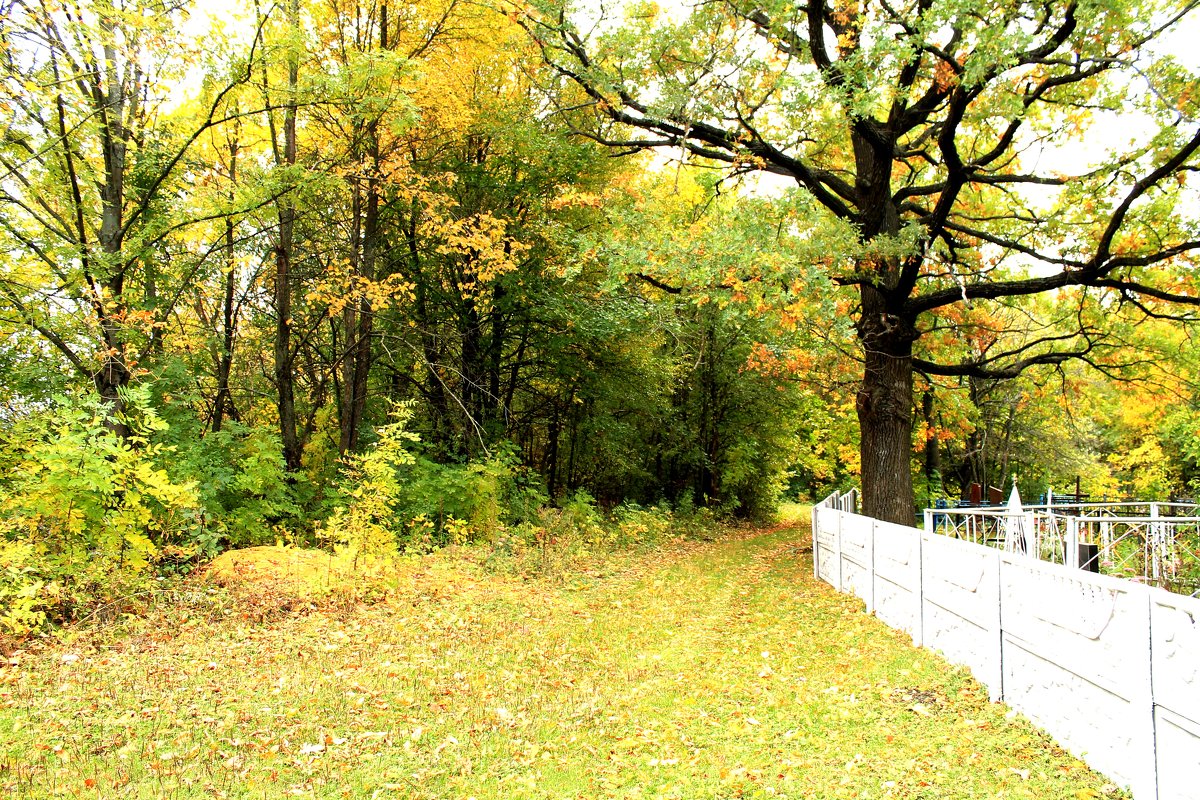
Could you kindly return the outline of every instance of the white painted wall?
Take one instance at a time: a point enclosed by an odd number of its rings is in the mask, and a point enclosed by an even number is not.
[[[1154,590],[1150,596],[1150,638],[1152,654],[1152,676],[1155,701],[1156,764],[1160,799],[1200,800],[1200,600]]]
[[[992,699],[999,700],[1002,693],[1000,652],[999,551],[970,543],[911,529],[909,534],[921,547],[922,575],[921,589],[923,622],[923,644],[944,654],[949,661],[968,667],[980,682],[986,686]]]
[[[844,497],[833,496],[813,509],[815,575],[841,591],[861,597],[869,611],[894,628],[908,632],[916,643],[939,651],[951,662],[968,667],[994,698],[1015,707],[1094,768],[1133,790],[1136,800],[1200,800],[1200,600],[1108,576],[1100,576],[904,526],[880,522],[842,509],[851,507]]]

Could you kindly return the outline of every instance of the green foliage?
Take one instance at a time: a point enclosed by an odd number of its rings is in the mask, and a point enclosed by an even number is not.
[[[659,548],[680,540],[710,540],[725,528],[710,508],[695,508],[687,495],[673,511],[665,502],[650,508],[626,501],[606,514],[599,509],[595,500],[586,491],[577,490],[559,508],[543,507],[531,518],[501,529],[486,546],[487,562],[493,569],[529,576],[546,576],[561,579],[593,569],[606,558],[618,553]]]
[[[387,555],[398,551],[426,552],[437,547],[489,540],[503,532],[506,527],[537,517],[547,500],[535,475],[517,463],[511,448],[500,448],[487,460],[464,464],[442,464],[410,452],[419,437],[407,429],[413,414],[411,405],[403,405],[393,410],[393,421],[377,430],[378,440],[361,454],[351,454],[343,459],[336,506],[322,526],[321,537],[357,555]]]
[[[436,546],[490,540],[506,527],[534,519],[548,500],[539,478],[530,470],[520,465],[511,447],[501,446],[488,458],[467,464],[439,463],[425,456],[414,459],[400,469],[401,483],[397,497],[396,518],[410,530],[407,535],[415,546]]]
[[[540,535],[552,542],[561,541],[574,541],[591,550],[604,550],[616,541],[615,532],[607,526],[596,505],[595,499],[583,489],[574,492],[559,509],[544,509],[540,516],[544,531]]]
[[[1160,446],[1165,452],[1167,459],[1178,475],[1179,482],[1174,491],[1192,497],[1200,496],[1200,409],[1197,409],[1195,399],[1188,402],[1174,404],[1167,412],[1160,429]]]
[[[201,504],[194,482],[173,482],[166,468],[174,449],[153,440],[167,425],[148,404],[148,391],[143,388],[123,392],[126,410],[117,415],[97,399],[61,398],[52,409],[26,420],[5,435],[11,465],[0,491],[0,540],[5,542],[10,605],[29,625],[43,618],[35,616],[43,611],[56,618],[70,618],[77,608],[115,595],[145,576],[164,559],[189,558],[201,526]],[[128,437],[114,432],[115,422],[128,427]]]
[[[397,551],[396,522],[396,508],[400,500],[401,486],[398,467],[414,463],[414,458],[407,448],[407,443],[416,441],[418,437],[405,429],[412,413],[407,406],[397,406],[392,413],[393,421],[379,428],[377,442],[362,454],[350,454],[345,459],[340,489],[340,503],[323,525],[322,537],[347,549],[354,558],[391,555]]]
[[[55,593],[55,587],[48,588],[45,581],[39,577],[38,560],[35,548],[27,542],[10,541],[0,538],[0,643],[6,636],[21,637],[41,627],[46,621],[45,607]]]
[[[573,273],[580,282],[597,272],[598,293],[547,299],[545,306],[558,312],[570,336],[553,355],[563,400],[550,424],[543,469],[555,497],[584,487],[609,508],[628,500],[647,504],[689,498],[724,515],[769,518],[794,464],[804,457],[798,436],[807,425],[805,408],[828,403],[829,386],[812,384],[800,370],[831,361],[837,353],[822,337],[842,336],[841,324],[817,326],[815,319],[834,312],[834,294],[811,263],[823,252],[822,244],[794,233],[797,197],[729,200],[706,171],[684,168],[649,172],[621,193],[611,193],[605,206],[610,226],[592,226],[576,237],[587,259],[575,263]],[[834,460],[844,453],[831,447]]]
[[[810,390],[802,394],[796,415],[799,420],[797,441],[794,446],[794,458],[790,466],[787,492],[792,496],[811,501],[819,500],[835,490],[849,489],[857,483],[859,453],[858,430],[854,412],[853,397],[847,398],[837,391],[821,392]]]
[[[637,546],[653,548],[665,542],[674,530],[680,535],[685,535],[680,520],[661,507],[645,508],[634,503],[623,503],[612,511],[612,524],[614,528],[614,536],[613,543],[616,548],[627,548]],[[688,533],[695,531],[689,528]]]
[[[278,435],[270,430],[229,422],[219,431],[185,441],[176,437],[181,458],[174,471],[195,477],[207,524],[197,542],[205,556],[212,557],[219,549],[271,544],[280,539],[288,539],[304,528],[303,509],[297,497],[297,480],[287,473],[282,459]]]

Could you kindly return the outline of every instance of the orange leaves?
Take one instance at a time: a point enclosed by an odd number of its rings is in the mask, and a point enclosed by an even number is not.
[[[766,165],[766,161],[761,157],[750,153],[740,153],[734,157],[732,164],[734,168],[748,168],[758,170],[765,169]]]
[[[944,91],[948,91],[958,84],[958,76],[955,70],[949,63],[944,60],[939,60],[935,68],[934,73],[933,82],[937,89]]]
[[[401,274],[391,275],[377,281],[363,276],[351,274],[349,263],[343,261],[329,268],[314,285],[307,295],[307,299],[311,302],[326,305],[330,317],[339,315],[348,308],[355,306],[364,301],[372,308],[378,310],[385,309],[401,302],[411,301],[414,295],[414,285]]]
[[[1148,243],[1145,234],[1138,232],[1128,232],[1117,237],[1114,242],[1111,249],[1114,255],[1134,255],[1147,249]]]
[[[1194,83],[1188,83],[1181,87],[1176,102],[1176,107],[1179,112],[1186,114],[1193,113],[1193,109],[1200,101],[1200,91]]]
[[[781,349],[770,347],[763,343],[755,343],[747,360],[746,369],[774,377],[784,377],[810,373],[816,365],[818,360],[811,351],[797,348]]]
[[[587,192],[581,192],[568,187],[562,187],[559,194],[549,200],[547,204],[551,210],[557,211],[569,208],[584,208],[599,209],[604,206],[604,199],[598,194]]]

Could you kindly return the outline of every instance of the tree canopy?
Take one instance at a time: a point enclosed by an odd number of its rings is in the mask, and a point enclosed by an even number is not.
[[[1197,297],[1191,267],[1200,242],[1200,214],[1188,175],[1197,169],[1200,140],[1194,72],[1153,46],[1196,10],[1196,3],[1018,2],[988,5],[924,0],[903,3],[747,2],[727,0],[677,10],[641,5],[535,3],[514,12],[562,83],[576,90],[568,107],[579,133],[618,150],[673,149],[736,174],[763,172],[791,179],[806,198],[806,233],[827,243],[827,270],[833,282],[858,289],[855,323],[864,371],[856,402],[861,434],[864,509],[877,517],[906,522],[913,512],[909,473],[914,376],[1012,377],[1031,366],[1079,359],[1102,363],[1106,338],[1102,310],[1127,303],[1147,315],[1189,315]],[[928,344],[931,333],[952,324],[962,339],[987,330],[997,314],[980,308],[1074,287],[1084,288],[1076,321],[1002,347],[971,347],[950,362]],[[1082,166],[1062,162],[1085,146],[1100,156]]]

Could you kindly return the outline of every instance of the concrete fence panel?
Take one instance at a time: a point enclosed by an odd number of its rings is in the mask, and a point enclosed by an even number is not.
[[[814,509],[814,571],[822,580],[859,597],[883,622],[912,634],[914,642],[941,651],[950,662],[969,667],[995,700],[1003,699],[1052,734],[1067,748],[1119,784],[1132,788],[1136,800],[1200,800],[1200,601],[1128,581],[1093,574],[913,528],[875,521],[839,509],[845,498],[837,494]]]
[[[1151,645],[1157,752],[1157,770],[1160,798],[1179,798],[1189,800],[1200,800],[1200,600],[1152,590],[1150,607],[1151,619]]]
[[[874,613],[889,626],[909,633],[917,645],[922,644],[921,627],[921,535],[914,528],[877,521],[874,525]]]
[[[1055,735],[1066,749],[1106,772],[1120,784],[1132,786],[1138,794],[1153,797],[1154,771],[1154,739],[1149,648],[1149,590],[1141,585],[1015,555],[1002,557],[1000,591],[1003,633],[1003,700]]]
[[[1156,765],[1159,800],[1200,800],[1200,725],[1191,720],[1175,714],[1162,707],[1156,707],[1155,718],[1157,754]],[[1135,794],[1135,798],[1141,798],[1141,794]]]
[[[999,589],[999,552],[948,537],[924,534],[921,541],[922,607],[922,639],[924,645],[942,652],[951,662],[968,667],[987,688],[994,700],[1001,696]]]
[[[813,546],[814,570],[817,577],[841,591],[840,572],[840,550],[838,542],[840,525],[843,513],[831,507],[815,507],[813,511]]]
[[[873,593],[873,520],[859,515],[845,514],[842,519],[840,542],[842,591],[852,593],[864,601],[868,612],[874,612]]]

